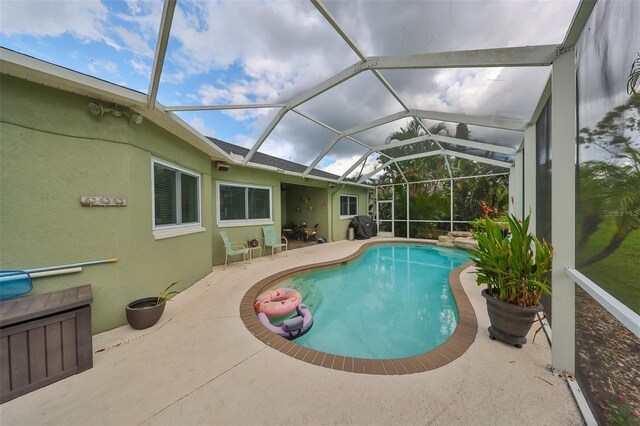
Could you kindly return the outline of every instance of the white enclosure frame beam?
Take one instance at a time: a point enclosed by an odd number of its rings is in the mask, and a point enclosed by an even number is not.
[[[391,164],[396,166],[396,168],[402,177],[406,185],[407,183],[408,185],[408,179],[407,181],[406,177],[403,172],[399,166],[397,162],[393,162],[395,163]]]
[[[358,180],[358,184],[360,184],[369,178],[384,170],[387,167],[395,161],[393,160],[389,160],[380,167],[375,169],[371,172],[365,175]]]
[[[571,23],[563,41],[562,46],[566,49],[574,46],[577,42],[591,13],[597,2],[597,0],[581,0],[572,19]]]
[[[619,321],[640,339],[640,316],[607,292],[587,277],[574,268],[567,268],[566,272],[568,276]]]
[[[510,172],[508,186],[509,184],[509,199],[508,203],[509,213],[514,215],[523,221],[523,207],[522,200],[523,202],[524,166],[524,153],[521,151],[515,154],[514,165]]]
[[[346,33],[331,14],[323,3],[319,0],[311,0],[312,3],[334,29],[361,60],[366,60],[366,56],[358,47],[355,43]],[[373,73],[385,88],[396,100],[403,108],[405,111],[409,111],[409,109],[397,93],[380,72],[376,70],[372,70]]]
[[[552,324],[553,335],[552,364],[555,370],[571,374],[575,373],[575,283],[566,273],[567,268],[575,268],[575,220],[576,128],[576,54],[573,49],[560,55],[553,64],[552,73],[552,84],[551,155],[554,165],[562,165],[553,168],[551,179],[551,242],[554,247],[554,256],[551,276],[553,287],[552,307],[553,309]]]
[[[524,67],[547,66],[551,65],[556,57],[559,45],[548,45],[499,48],[443,52],[390,56],[369,56],[362,66],[368,69],[420,69],[443,68],[467,68],[504,67]]]
[[[303,176],[306,176],[309,172],[315,168],[315,167],[337,143],[342,137],[339,133],[324,149],[320,152],[303,173]],[[370,147],[368,152],[365,156],[374,151]],[[354,170],[356,165],[358,163],[354,164]]]
[[[422,158],[439,155],[447,155],[455,157],[462,158],[487,164],[510,169],[514,166],[511,163],[477,156],[468,154],[445,150],[444,151],[436,150],[417,154],[413,154],[408,156],[393,158],[385,163],[384,165],[378,168],[361,178],[357,183],[361,183],[365,180],[378,173],[391,164],[409,160]],[[352,172],[348,171],[345,174]],[[448,180],[452,177],[443,180]]]
[[[447,154],[444,155],[445,164],[450,180],[453,176],[453,175]],[[427,134],[431,134],[429,130],[423,121],[423,119],[417,117],[414,119],[418,120],[418,121]],[[443,147],[440,143],[439,141],[435,140],[435,142],[438,147],[440,151],[444,152],[444,148]]]
[[[218,110],[227,110],[250,109],[273,108],[282,108],[287,104],[270,103],[272,104],[244,104],[222,105],[212,105],[190,106],[165,106],[163,111],[195,111]]]
[[[527,125],[527,121],[518,119],[499,117],[478,116],[461,114],[448,113],[444,112],[430,111],[418,109],[411,109],[410,113],[416,116],[416,117],[454,123],[462,123],[472,125],[518,131],[523,131]]]
[[[375,152],[379,152],[380,155],[389,158],[390,160],[387,165],[396,160],[384,153],[371,149],[369,151],[362,155],[358,161],[353,165],[338,179],[338,183],[342,182],[362,161],[365,161],[368,156]],[[395,142],[392,142],[383,148],[378,148],[378,150],[387,149],[406,145],[427,140],[432,137],[429,135],[423,135],[421,136],[401,141],[396,140]]]
[[[403,111],[386,116],[354,127],[343,131],[322,150],[312,162],[308,170],[313,169],[332,148],[336,145],[340,138],[345,137],[405,118],[414,117],[420,119],[432,119],[442,121],[462,123],[494,128],[519,131],[523,131],[527,127],[527,122],[523,120],[508,118],[475,116],[459,114],[442,113],[417,109],[411,109],[408,111]],[[491,149],[485,148],[482,142],[483,146],[479,148],[491,151]],[[422,126],[426,129],[424,123],[420,120]],[[512,154],[516,154],[514,148]]]
[[[323,149],[313,161],[309,167],[311,169],[317,165],[322,159],[337,143],[342,137],[346,137],[372,128],[407,117],[408,113],[404,111],[387,116],[343,131]],[[372,147],[371,153],[374,151]]]
[[[551,64],[559,49],[559,45],[544,45],[493,49],[485,49],[449,52],[441,52],[413,55],[385,56],[369,57],[347,68],[289,101],[270,123],[244,158],[243,165],[247,164],[279,122],[288,111],[336,86],[366,70],[385,69],[413,69],[483,67],[494,67],[547,66]],[[410,112],[403,112],[410,116]]]
[[[346,171],[343,174],[336,182],[340,183],[351,173],[364,161],[375,151],[371,150],[364,154]]]
[[[409,182],[410,185],[428,183],[438,182],[442,182],[446,181],[446,182],[459,180],[472,179],[487,177],[506,176],[510,175],[510,172],[502,172],[500,173],[491,174],[473,175],[456,177],[450,178],[448,177],[435,179],[431,179],[420,181],[413,181]],[[393,185],[398,185],[394,184],[384,183],[386,184],[376,185],[376,187],[388,186]],[[449,222],[449,220],[443,220],[440,222]],[[425,220],[428,221],[437,221],[435,220]]]
[[[341,134],[342,137],[358,133],[364,131],[398,120],[409,117],[411,114],[405,111],[400,112],[396,113],[383,117],[377,119],[351,128],[343,131]]]
[[[167,48],[174,13],[176,5],[176,0],[165,0],[160,24],[153,66],[150,78],[150,82],[147,100],[147,107],[151,109],[155,109],[156,100]]]
[[[472,161],[476,161],[482,163],[496,166],[509,169],[513,167],[513,163],[482,157],[464,153],[454,151],[446,150],[443,152],[448,155],[453,157],[464,158]]]
[[[530,214],[530,220],[529,229],[535,236],[537,233],[537,222],[536,218],[537,212],[536,190],[537,182],[537,161],[536,138],[536,125],[533,124],[525,130],[523,146],[524,163],[523,161],[524,175],[524,191],[522,203],[523,207],[523,212],[525,216]]]
[[[276,115],[269,124],[244,158],[242,165],[247,165],[253,157],[260,147],[282,119],[288,111],[287,107],[281,108]]]
[[[340,131],[339,131],[323,122],[311,116],[296,109],[292,109],[293,112],[310,121],[326,129],[331,131],[336,134],[340,135]],[[364,143],[350,136],[346,136],[346,138],[359,145],[367,149],[371,149],[371,147]],[[312,166],[309,172],[314,168]],[[314,166],[315,168],[315,163]]]
[[[514,155],[517,153],[517,149],[515,148],[474,141],[461,139],[440,135],[434,135],[433,139],[443,143],[455,145],[466,146],[464,147],[474,148],[490,152],[500,153],[508,155]]]
[[[365,70],[362,66],[362,62],[358,62],[317,85],[296,97],[287,103],[272,120],[245,157],[243,165],[247,164],[255,154],[266,139],[288,111],[338,85]]]
[[[434,156],[440,155],[444,155],[445,150],[433,150],[435,151],[431,151],[420,153],[414,154],[406,156],[393,158],[394,161],[397,162],[407,161],[420,158],[424,158]]]

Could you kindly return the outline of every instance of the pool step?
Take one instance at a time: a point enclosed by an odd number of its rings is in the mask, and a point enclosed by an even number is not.
[[[437,246],[442,247],[454,247],[466,249],[471,249],[477,247],[477,240],[473,238],[473,234],[469,232],[459,231],[448,232],[448,235],[444,236],[439,236]]]

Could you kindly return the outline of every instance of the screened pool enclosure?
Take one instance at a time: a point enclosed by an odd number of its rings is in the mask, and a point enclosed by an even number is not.
[[[110,114],[125,112],[151,121],[209,155],[212,161],[243,168],[253,168],[325,182],[328,188],[349,184],[370,189],[369,214],[377,220],[382,236],[436,239],[452,230],[469,230],[469,223],[490,209],[496,216],[512,213],[521,218],[531,213],[531,229],[554,245],[553,297],[546,305],[551,320],[553,367],[586,396],[584,417],[604,423],[637,419],[640,409],[638,393],[640,334],[640,204],[640,86],[640,2],[632,0],[506,1],[343,1],[223,2],[167,0],[160,2],[17,2],[2,12],[1,72],[97,99]],[[255,160],[260,153],[297,164],[296,171]],[[242,149],[243,155],[211,140],[210,136]],[[620,369],[610,366],[611,356],[622,360]],[[195,193],[200,182],[186,188]]]

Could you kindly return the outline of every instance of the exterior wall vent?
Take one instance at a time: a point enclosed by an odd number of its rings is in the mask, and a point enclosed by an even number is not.
[[[226,163],[220,162],[216,162],[216,170],[218,171],[225,172],[229,170],[230,169],[230,165]]]

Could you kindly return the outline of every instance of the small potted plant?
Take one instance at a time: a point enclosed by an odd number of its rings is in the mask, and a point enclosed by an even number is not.
[[[145,329],[154,325],[161,317],[165,307],[166,302],[180,292],[171,289],[179,283],[177,281],[172,283],[160,293],[159,297],[149,297],[136,300],[128,304],[126,308],[126,316],[130,326],[136,329]]]
[[[482,294],[486,300],[491,326],[489,330],[491,340],[499,339],[520,348],[526,343],[526,336],[530,329],[537,313],[543,310],[540,300],[542,294],[552,294],[548,284],[548,274],[551,270],[553,248],[545,241],[541,241],[534,235],[528,231],[530,216],[521,221],[515,215],[508,215],[509,233],[504,233],[499,222],[495,219],[485,216],[474,223],[478,245],[471,251],[472,259],[476,263],[477,285],[487,285]]]

